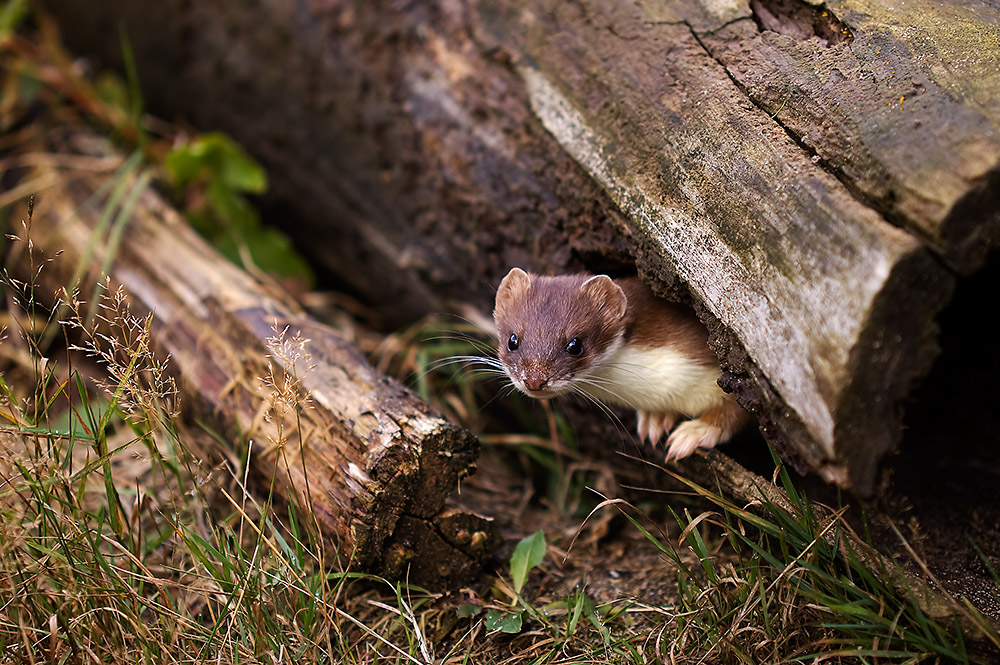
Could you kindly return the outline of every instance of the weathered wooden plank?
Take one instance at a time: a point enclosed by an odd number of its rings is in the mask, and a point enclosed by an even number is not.
[[[955,268],[966,273],[979,267],[1000,236],[1000,7],[995,2],[916,0],[898,3],[849,0],[827,3],[790,0],[756,0],[732,5],[730,11],[719,16],[715,3],[647,0],[641,3],[657,20],[687,20],[702,43],[758,106],[774,117],[832,173],[888,219],[918,235]]]
[[[91,293],[103,269],[130,294],[133,313],[153,313],[150,335],[157,352],[168,354],[181,393],[183,418],[206,424],[232,441],[250,442],[252,467],[262,478],[274,479],[276,492],[309,506],[343,560],[388,577],[404,577],[437,587],[456,585],[472,577],[500,540],[491,521],[445,505],[460,479],[474,470],[479,444],[470,433],[446,421],[397,382],[379,373],[334,330],[308,318],[281,293],[268,289],[210,248],[167,203],[146,185],[129,184],[138,195],[134,209],[111,229],[100,226],[102,198],[94,195],[114,174],[43,165],[38,169],[59,171],[61,184],[39,194],[31,233],[35,248],[50,256],[63,252],[42,274],[51,287],[68,284],[79,265],[84,269],[83,293]],[[74,135],[75,145],[93,145],[93,137]]]
[[[791,140],[780,126],[751,103],[684,24],[653,24],[632,2],[484,2],[480,4],[486,25],[502,44],[514,51],[537,115],[566,149],[600,182],[632,219],[633,232],[644,239],[651,254],[639,267],[663,277],[667,265],[736,338],[771,386],[758,385],[756,392],[767,401],[772,386],[779,398],[763,410],[779,414],[767,424],[784,432],[810,465],[840,483],[869,492],[875,479],[875,461],[895,444],[898,433],[895,409],[913,377],[925,369],[932,348],[923,334],[950,291],[951,280],[916,239],[889,224],[856,199]]]

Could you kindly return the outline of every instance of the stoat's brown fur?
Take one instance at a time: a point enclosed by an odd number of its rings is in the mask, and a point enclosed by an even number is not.
[[[514,267],[498,288],[494,316],[499,336],[498,354],[505,371],[517,388],[531,397],[544,398],[574,392],[637,409],[639,435],[655,443],[673,429],[666,442],[668,459],[685,457],[699,447],[709,448],[728,439],[750,419],[736,401],[716,384],[721,373],[716,359],[707,344],[707,332],[690,309],[658,299],[638,277],[614,281],[605,275],[537,276]],[[692,418],[673,428],[679,418]]]

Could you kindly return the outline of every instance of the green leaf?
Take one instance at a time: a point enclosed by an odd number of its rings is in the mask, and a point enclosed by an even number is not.
[[[175,148],[165,157],[164,165],[172,181],[179,186],[185,186],[197,178],[205,166],[201,157],[192,150],[189,143]]]
[[[496,610],[489,610],[486,617],[486,626],[489,631],[499,631],[510,634],[515,634],[520,632],[522,627],[522,612],[503,612]]]
[[[256,211],[238,191],[230,187],[218,177],[213,177],[208,184],[206,191],[208,201],[217,218],[225,227],[234,228],[244,232],[260,225]]]
[[[199,136],[187,143],[174,148],[167,156],[165,163],[168,172],[175,182],[183,186],[204,175],[224,188],[235,192],[262,193],[267,187],[267,179],[265,170],[234,141],[224,134],[216,132]]]
[[[192,187],[197,194],[186,213],[193,226],[224,255],[238,265],[244,265],[247,255],[255,266],[266,272],[284,278],[296,278],[308,286],[314,283],[315,277],[308,263],[299,255],[288,236],[280,230],[262,225],[256,210],[246,198],[247,193],[262,193],[267,187],[266,172],[237,143],[224,134],[218,132],[201,135],[174,149],[167,155],[164,163],[171,180],[179,187]]]
[[[511,557],[510,570],[515,592],[519,594],[523,587],[531,570],[542,562],[546,549],[546,544],[543,532],[539,530],[519,542]]]
[[[315,279],[311,267],[297,252],[290,238],[281,230],[271,227],[261,226],[244,234],[244,241],[258,267],[267,272],[282,277],[299,277],[305,284],[312,284]]]
[[[221,164],[220,175],[223,181],[233,190],[257,194],[264,192],[267,187],[266,171],[246,153],[239,145],[225,137],[228,143],[223,153],[224,158]]]
[[[586,595],[582,593],[577,593],[569,613],[569,619],[566,630],[566,636],[570,637],[574,635],[577,625],[581,615],[584,611],[586,600]]]
[[[469,603],[465,603],[458,607],[457,612],[458,616],[464,618],[471,618],[481,613],[482,609],[480,606],[474,605]]]
[[[602,619],[598,611],[592,605],[592,600],[591,602],[591,607],[586,611],[586,616],[594,627],[597,629],[600,634],[605,645],[607,646],[611,639],[611,634],[610,630]]]

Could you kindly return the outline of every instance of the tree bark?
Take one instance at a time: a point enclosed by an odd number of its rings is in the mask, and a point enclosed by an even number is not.
[[[978,268],[997,241],[1000,215],[1000,8],[990,2],[917,1],[898,11],[890,4],[863,0],[813,5],[787,0],[753,0],[753,13],[727,23],[708,16],[698,4],[704,20],[702,43],[755,105],[770,116],[863,202],[920,239],[955,270],[966,274]]]
[[[914,373],[924,371],[928,357],[925,332],[950,287],[950,280],[916,239],[884,222],[874,211],[858,202],[735,87],[724,69],[707,54],[686,23],[649,25],[635,4],[538,2],[512,11],[492,11],[488,23],[525,56],[518,62],[538,117],[630,216],[634,233],[653,247],[655,258],[639,264],[650,272],[676,274],[747,353],[767,383],[751,373],[750,384],[764,399],[763,423],[788,435],[809,465],[837,482],[867,491],[872,487],[878,458],[894,443],[894,410]],[[907,312],[907,316],[886,317],[887,310]],[[886,354],[886,340],[902,341]]]
[[[310,509],[340,556],[369,571],[439,588],[455,586],[471,578],[500,541],[492,522],[447,503],[459,480],[473,472],[480,444],[470,433],[446,421],[397,382],[377,372],[338,332],[309,318],[278,290],[266,287],[213,251],[142,178],[127,174],[59,167],[57,159],[43,160],[32,178],[56,171],[60,184],[41,193],[35,207],[30,238],[39,252],[58,258],[39,274],[52,289],[70,283],[78,266],[83,268],[82,294],[93,293],[102,269],[131,296],[133,314],[153,313],[150,335],[156,351],[168,355],[181,392],[183,417],[191,423],[204,423],[238,446],[249,445],[252,469],[265,480],[274,477],[277,496],[288,496]],[[104,144],[91,135],[76,134],[43,152],[104,152]],[[101,214],[109,208],[118,218],[112,225]],[[120,200],[106,193],[123,183]]]
[[[366,300],[406,319],[462,299],[488,308],[493,286],[512,264],[548,273],[582,268],[618,271],[632,262],[662,292],[689,292],[710,329],[731,390],[760,419],[762,430],[783,454],[862,494],[874,490],[879,462],[900,436],[899,404],[935,356],[935,315],[951,295],[955,275],[979,268],[1000,229],[1000,49],[996,48],[1000,11],[984,3],[911,3],[905,16],[864,0],[827,4],[776,0],[746,2],[490,0],[453,0],[395,5],[346,1],[322,8],[279,1],[267,5],[109,2],[100,15],[75,3],[49,0],[76,43],[109,44],[107,19],[125,16],[153,108],[181,110],[206,127],[224,127],[267,163],[274,183],[272,205],[296,212],[299,237],[321,263]]]

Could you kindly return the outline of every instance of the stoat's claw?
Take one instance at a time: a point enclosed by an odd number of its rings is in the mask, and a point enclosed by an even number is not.
[[[666,461],[678,460],[688,456],[698,448],[712,448],[722,440],[724,431],[718,426],[706,423],[699,419],[695,419],[680,424],[668,439],[666,444],[667,448]]]
[[[673,428],[677,418],[676,414],[665,412],[658,412],[638,411],[637,433],[641,439],[646,440],[655,445],[661,440],[663,436]]]

